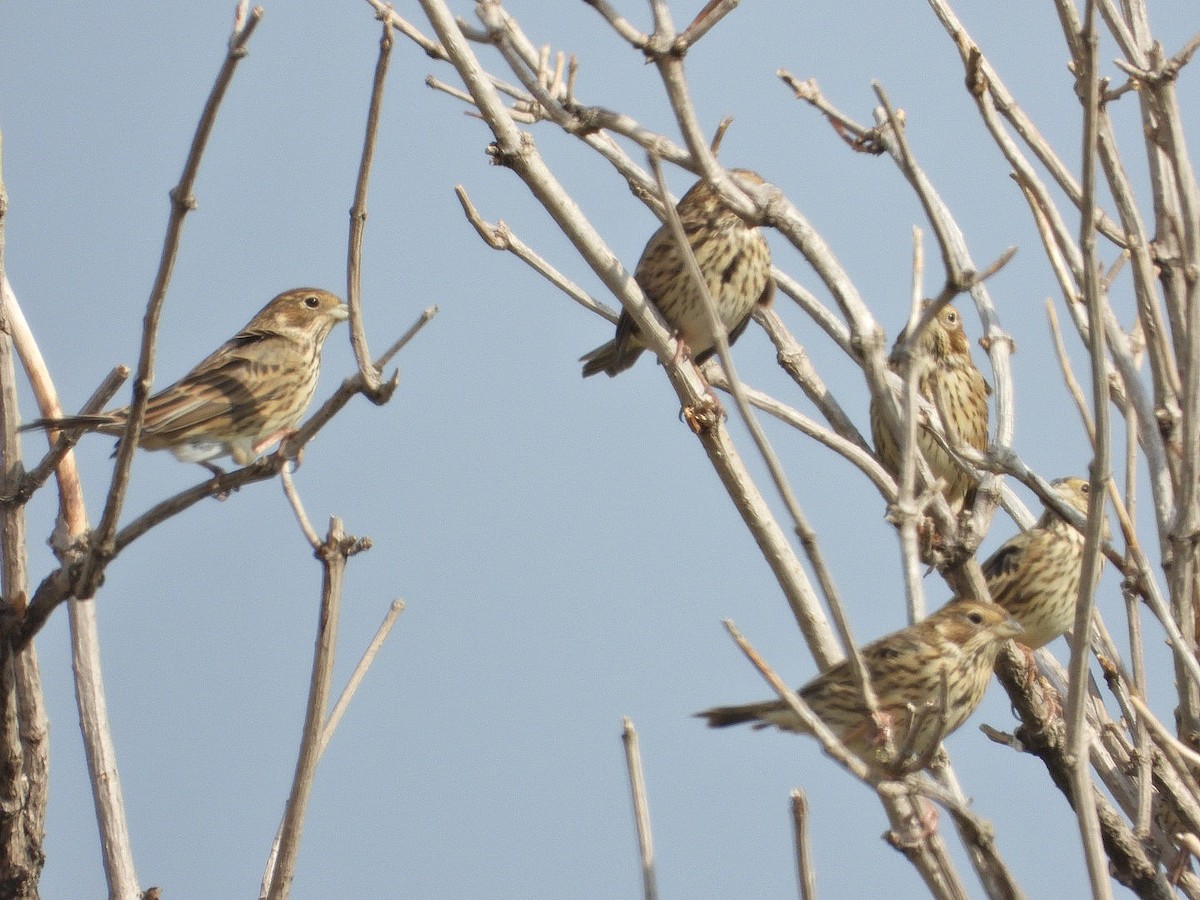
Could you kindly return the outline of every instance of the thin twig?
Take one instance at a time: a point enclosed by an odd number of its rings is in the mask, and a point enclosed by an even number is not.
[[[85,432],[80,431],[60,432],[57,440],[53,440],[53,435],[47,432],[51,439],[51,448],[43,458],[21,480],[15,499],[24,502],[56,471],[59,462],[75,445]],[[117,365],[105,378],[79,410],[79,415],[85,415],[99,411],[112,397],[128,377],[130,371],[127,366]]]
[[[317,762],[322,758],[335,731],[366,673],[406,605],[400,600],[394,600],[377,631],[359,661],[346,685],[321,728],[317,752]],[[283,822],[281,821],[272,843],[260,888],[260,900],[266,900],[270,889],[271,879],[275,870],[282,838]]]
[[[849,441],[775,398],[751,387],[743,384],[742,390],[750,404],[798,430],[839,454],[862,471],[885,497],[894,490],[894,483],[890,475],[880,464],[875,456],[858,442]],[[711,360],[704,367],[705,377],[713,388],[729,391],[729,382],[725,374],[715,362]]]
[[[656,880],[654,851],[648,804],[637,733],[630,717],[624,717],[622,735],[636,826],[645,900],[656,900],[658,894]]]
[[[363,679],[406,606],[402,600],[393,600],[385,616],[361,657],[323,725],[320,738],[319,753],[323,754]]]
[[[740,4],[741,0],[709,0],[705,7],[698,13],[693,20],[678,37],[675,42],[675,51],[681,54],[693,46],[717,24]]]
[[[1104,333],[1102,327],[1104,298],[1098,290],[1095,254],[1095,175],[1099,94],[1098,60],[1093,3],[1087,2],[1087,33],[1080,36],[1081,52],[1073,58],[1084,87],[1084,135],[1082,147],[1082,207],[1080,244],[1084,279],[1083,289],[1092,324],[1090,348],[1096,441],[1090,476],[1091,494],[1080,581],[1073,632],[1077,635],[1087,635],[1093,612],[1101,557],[1097,552],[1102,525],[1104,485],[1109,476],[1109,414]],[[1090,776],[1088,746],[1090,738],[1085,719],[1084,702],[1087,682],[1088,646],[1085,640],[1077,640],[1072,647],[1069,671],[1070,680],[1065,716],[1068,744],[1075,761],[1071,769],[1072,792],[1093,896],[1099,900],[1111,897],[1110,880],[1101,841],[1100,823]]]
[[[247,44],[263,15],[262,7],[254,7],[240,29],[231,35],[226,56],[202,111],[179,182],[170,192],[171,210],[159,264],[145,314],[142,339],[125,433],[117,448],[117,459],[102,516],[92,538],[93,547],[80,578],[79,597],[90,598],[101,580],[104,568],[114,551],[113,542],[128,485],[133,458],[142,427],[154,373],[158,325],[181,239],[184,217],[198,205],[193,190],[197,179],[201,158],[211,135],[219,108],[239,62],[247,55]]]
[[[726,619],[723,623],[727,631],[739,648],[760,674],[775,691],[778,696],[800,720],[806,733],[810,733],[817,739],[825,753],[859,780],[872,785],[877,781],[863,761],[846,747],[842,742],[799,696],[797,692],[786,685],[743,636],[731,620]]]
[[[367,197],[371,166],[375,149],[385,81],[393,43],[390,24],[384,21],[378,56],[374,75],[366,128],[350,219],[350,226],[347,255],[347,300],[350,310],[349,322],[351,341],[363,386],[363,394],[376,403],[386,402],[390,393],[381,379],[379,370],[373,367],[362,317],[361,296],[361,253],[367,215]]]
[[[907,363],[903,369],[904,388],[901,409],[900,473],[897,480],[898,494],[896,502],[900,539],[901,559],[909,624],[925,618],[925,607],[917,528],[921,512],[915,494],[918,463],[922,456],[918,448],[918,420],[917,407],[919,368]],[[915,225],[912,230],[913,242],[913,257],[910,308],[903,351],[896,354],[898,358],[910,361],[922,328],[922,306],[924,294],[924,248],[922,231]]]
[[[1064,343],[1053,303],[1047,300],[1045,306],[1053,344],[1063,380],[1080,416],[1091,445],[1095,445],[1095,427],[1083,389],[1076,378]]]
[[[302,533],[314,551],[318,551],[321,545],[321,539],[313,527],[304,509],[302,501],[294,485],[291,468],[288,464],[284,464],[279,471],[280,478],[284,493],[301,529]]]
[[[811,857],[811,850],[808,833],[809,810],[804,791],[795,788],[790,794],[790,804],[797,869],[798,885],[800,900],[815,900],[816,896],[815,874]]]
[[[484,220],[462,186],[457,185],[455,191],[468,221],[487,245],[493,249],[510,252],[580,305],[615,324],[619,319],[619,313],[607,305],[595,299],[551,265],[513,233],[503,219],[493,224]]]

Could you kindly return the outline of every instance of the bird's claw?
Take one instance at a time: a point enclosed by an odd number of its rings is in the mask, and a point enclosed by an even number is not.
[[[698,403],[684,407],[681,411],[681,416],[691,430],[697,435],[715,429],[720,422],[725,416],[725,409],[710,387]]]

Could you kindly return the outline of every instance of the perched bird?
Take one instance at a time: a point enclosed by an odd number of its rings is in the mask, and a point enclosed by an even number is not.
[[[861,654],[878,702],[878,711],[895,749],[909,748],[916,759],[935,749],[935,741],[962,725],[982,699],[1002,642],[1020,634],[1020,624],[996,605],[969,600],[952,601],[922,621],[885,636],[862,647]],[[800,697],[843,743],[879,774],[893,775],[903,771],[909,760],[884,760],[884,736],[866,708],[848,662],[843,660],[797,690]],[[807,730],[788,706],[778,700],[746,705],[717,707],[696,714],[715,728],[753,721],[755,728],[773,727],[803,733]],[[918,733],[908,734],[915,721]],[[939,719],[944,705],[944,729]]]
[[[745,331],[755,305],[768,306],[775,295],[769,248],[761,232],[725,206],[718,193],[703,179],[692,186],[676,206],[683,228],[731,344]],[[715,340],[702,295],[689,274],[679,246],[667,223],[651,236],[636,267],[634,279],[699,365],[715,353]],[[646,347],[629,312],[622,310],[614,339],[581,357],[584,378],[603,371],[611,377],[631,367]],[[730,174],[750,186],[763,185],[763,178],[748,170],[734,169]]]
[[[348,306],[331,293],[310,287],[286,291],[269,302],[242,330],[175,383],[150,397],[138,445],[147,450],[169,449],[180,461],[209,465],[207,461],[227,454],[240,466],[250,463],[265,449],[295,428],[309,405],[317,385],[322,345],[335,324],[348,318]],[[128,421],[128,406],[99,414],[35,420],[20,429],[81,429],[121,436]]]
[[[1018,642],[1032,649],[1041,648],[1073,627],[1077,595],[1081,576],[1084,536],[1048,506],[1034,527],[1013,537],[998,549],[982,566],[992,600],[1021,623],[1023,630]],[[1089,502],[1089,482],[1081,477],[1067,477],[1053,481],[1052,485],[1064,502],[1086,516]],[[1103,537],[1110,536],[1106,522]]]
[[[954,307],[946,305],[921,335],[910,363],[917,368],[917,392],[937,409],[949,446],[966,446],[982,452],[987,449],[989,424],[988,404],[989,386],[973,362],[960,315]],[[928,464],[933,475],[944,483],[943,493],[952,510],[958,513],[974,485],[971,477],[956,464],[924,426],[918,426],[917,445]],[[870,415],[873,440],[881,462],[897,478],[901,468],[901,454],[876,400],[872,400]],[[888,365],[895,371],[899,363],[894,354]]]

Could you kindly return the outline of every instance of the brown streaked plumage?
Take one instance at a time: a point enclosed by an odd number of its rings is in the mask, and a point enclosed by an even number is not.
[[[961,726],[983,698],[1001,643],[1020,634],[1020,624],[996,605],[961,599],[953,601],[920,622],[887,635],[862,647],[861,654],[878,701],[878,710],[891,731],[895,748],[909,746],[918,758],[934,749],[932,744],[940,732],[939,714],[945,676],[945,735]],[[895,774],[895,764],[880,758],[883,741],[863,702],[848,662],[843,660],[801,687],[797,693],[853,753],[882,774]],[[717,707],[696,714],[716,728],[753,721],[755,729],[774,726],[786,731],[806,732],[800,721],[781,700],[746,705]],[[909,706],[919,710],[933,703],[932,714],[912,717]],[[913,721],[920,723],[918,733],[910,737],[906,731]]]
[[[689,243],[732,345],[745,329],[756,305],[769,306],[774,295],[770,251],[761,231],[727,208],[710,185],[701,179],[685,194],[676,207]],[[634,271],[636,281],[699,365],[715,353],[715,341],[701,294],[688,273],[677,242],[666,223],[651,236]],[[603,371],[611,377],[631,367],[646,347],[639,336],[636,324],[627,311],[622,311],[613,340],[582,356],[584,378]],[[748,170],[734,169],[730,174],[751,186],[764,184],[762,177]]]
[[[1017,641],[1031,649],[1041,648],[1073,627],[1077,596],[1081,574],[1084,536],[1048,506],[1034,527],[1016,535],[999,548],[982,566],[992,600],[1021,623],[1024,632]],[[1052,483],[1060,497],[1070,506],[1087,515],[1089,496],[1089,482],[1081,477],[1065,477]],[[1106,521],[1103,532],[1106,539],[1109,534]]]
[[[990,388],[972,360],[969,343],[962,326],[961,316],[953,306],[947,305],[923,332],[911,360],[917,371],[917,392],[936,408],[951,446],[966,446],[982,452],[987,450],[989,423],[988,400]],[[918,428],[917,445],[927,462],[933,475],[944,483],[944,495],[953,512],[958,512],[974,486],[972,480],[941,447],[925,427]],[[873,440],[881,462],[897,477],[901,468],[900,452],[874,399],[870,413]],[[891,360],[893,370],[898,368],[897,360]]]
[[[150,397],[138,446],[148,450],[169,449],[180,461],[201,463],[228,454],[238,465],[246,465],[297,425],[311,401],[318,380],[321,348],[334,325],[348,317],[348,307],[328,291],[301,287],[282,293],[270,301],[242,330],[175,383]],[[77,428],[120,436],[127,424],[127,406],[100,414],[37,420],[22,426],[20,430]]]

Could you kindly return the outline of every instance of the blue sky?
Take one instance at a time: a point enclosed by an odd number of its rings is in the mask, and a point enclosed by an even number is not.
[[[690,713],[710,705],[768,696],[719,624],[731,617],[792,684],[815,673],[785,601],[679,413],[673,391],[649,358],[616,380],[579,378],[578,356],[610,337],[612,327],[557,293],[513,258],[485,248],[461,215],[454,186],[600,298],[612,303],[512,172],[488,165],[488,130],[457,101],[423,86],[427,73],[454,82],[454,73],[398,39],[390,73],[369,204],[362,288],[372,348],[383,349],[431,303],[442,312],[400,357],[401,388],[383,409],[357,398],[311,445],[295,480],[318,527],[334,514],[375,546],[349,564],[337,688],[396,596],[409,604],[320,766],[292,896],[540,898],[636,897],[641,889],[619,732],[625,714],[640,728],[663,897],[794,896],[787,795],[797,785],[810,791],[818,885],[825,896],[850,896],[880,884],[894,897],[925,896],[909,866],[877,838],[887,824],[875,800],[803,739],[771,733],[708,732]],[[308,675],[321,573],[274,482],[202,505],[145,536],[113,564],[97,599],[109,703],[140,880],[175,898],[243,897],[255,891],[292,775]],[[822,232],[891,336],[907,315],[912,225],[925,226],[918,204],[888,160],[854,154],[774,77],[778,67],[818,80],[830,100],[862,122],[870,120],[873,78],[905,109],[912,147],[956,215],[981,266],[1015,243],[1019,255],[989,286],[1016,344],[1017,450],[1047,477],[1086,471],[1086,444],[1053,367],[1042,304],[1058,294],[1019,195],[973,114],[956,53],[924,4],[744,3],[687,57],[697,111],[708,127],[735,114],[721,157],[777,183]],[[5,266],[69,409],[78,405],[116,362],[133,364],[169,204],[199,111],[220,63],[234,4],[206,2],[164,7],[146,2],[73,8],[8,3],[0,11],[0,114],[8,208]],[[226,100],[203,165],[161,325],[159,384],[181,375],[282,289],[310,283],[343,293],[347,225],[379,32],[368,4],[271,2]],[[1025,888],[1034,896],[1083,897],[1086,884],[1069,809],[1036,762],[986,742],[976,724],[1014,724],[995,685],[980,711],[948,744],[961,778]],[[897,547],[878,496],[851,467],[773,421],[764,423],[826,550],[858,635],[867,640],[905,623]],[[38,639],[52,729],[52,776],[43,897],[100,897],[105,890],[73,699],[65,615],[57,614]],[[1078,111],[1052,4],[960,4],[960,13],[1012,90],[1066,159],[1078,159]],[[507,5],[533,40],[580,56],[579,95],[676,136],[658,76],[583,3],[515,0]],[[657,223],[611,170],[574,140],[543,124],[532,129],[540,151],[630,269]],[[866,427],[862,377],[783,296],[778,307],[846,408]],[[200,479],[203,470],[148,452],[136,457],[129,516]],[[735,348],[742,378],[807,408],[776,367],[770,342],[753,327]],[[111,439],[86,437],[77,452],[93,517],[106,491]],[[47,572],[54,499],[47,490],[30,505],[33,579]],[[1151,18],[1171,53],[1198,23],[1187,4],[1158,4]],[[320,398],[353,369],[344,328],[328,341]],[[822,297],[821,285],[795,252],[771,234],[776,263]],[[1137,113],[1129,97],[1117,112],[1136,155]],[[1121,598],[1110,575],[1099,608],[1117,617]],[[1194,71],[1179,83],[1184,109],[1196,110]],[[984,549],[996,547],[1015,527],[999,517]],[[626,16],[647,27],[646,4],[622,3]],[[702,3],[674,4],[683,25]],[[673,171],[670,184],[680,194],[692,176]],[[949,592],[928,578],[931,605]],[[420,24],[416,3],[397,10]]]

